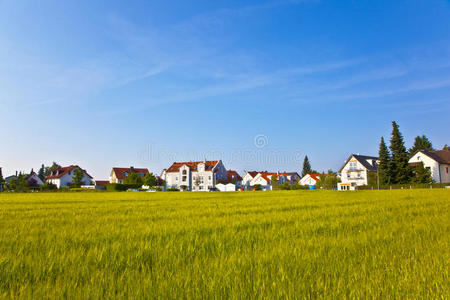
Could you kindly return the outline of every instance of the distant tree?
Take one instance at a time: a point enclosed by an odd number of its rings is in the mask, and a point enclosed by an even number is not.
[[[417,152],[421,150],[428,151],[433,150],[433,147],[431,141],[424,135],[420,136],[417,136],[415,139],[413,147],[412,147],[408,150],[410,159],[416,152]]]
[[[144,176],[143,180],[143,184],[149,186],[149,187],[153,187],[157,185],[157,181],[155,175],[154,177],[153,173],[148,173]]]
[[[45,176],[46,178],[45,171],[45,167],[43,163],[41,166],[41,167],[38,172],[38,177],[43,181],[45,181]]]
[[[415,175],[413,179],[413,182],[416,183],[431,183],[433,182],[430,169],[429,168],[425,168],[423,162],[421,162],[416,166],[415,171]]]
[[[278,186],[278,189],[285,190],[291,190],[292,188],[291,184],[288,182],[287,182],[283,183],[284,184]]]
[[[124,183],[126,184],[141,185],[143,184],[143,180],[141,176],[139,176],[139,174],[135,172],[130,172],[126,178],[124,179]]]
[[[380,185],[385,185],[391,183],[391,177],[390,179],[391,171],[390,169],[391,165],[391,156],[388,148],[386,145],[383,137],[381,137],[381,140],[379,148],[379,156],[378,173]]]
[[[61,168],[61,166],[55,162],[54,163],[53,161],[52,166],[48,167],[45,167],[45,176],[49,176],[50,175],[52,171],[57,170]]]
[[[303,164],[302,173],[302,177],[303,177],[308,174],[311,173],[312,173],[311,165],[307,156],[305,156]]]
[[[316,183],[316,187],[319,188],[324,188],[325,186],[325,184],[326,176],[324,172],[323,172],[319,175],[319,179]]]
[[[254,190],[257,191],[261,191],[262,190],[262,186],[259,184],[255,184],[253,187]]]
[[[271,180],[272,190],[277,190],[279,188],[278,179],[277,181],[277,177],[275,174],[271,176]]]
[[[2,174],[1,169],[0,167],[0,183],[4,183],[5,181]]]
[[[84,172],[80,169],[82,168],[77,168],[74,170],[74,174],[72,178],[72,187],[76,187],[77,188],[82,187],[80,186],[84,184],[83,180],[84,174]]]
[[[194,181],[195,187],[196,185],[197,190],[199,190],[200,182],[200,178],[201,177],[197,176]]]
[[[401,184],[410,182],[412,175],[412,170],[408,162],[409,157],[404,144],[403,137],[399,130],[399,127],[395,121],[391,123],[393,127],[390,143],[390,148],[392,156],[392,161],[390,173],[391,173],[391,182]]]
[[[16,177],[11,179],[8,184],[8,189],[12,191],[19,192],[24,192],[28,190],[28,183],[25,177],[22,173],[18,173],[20,174]]]

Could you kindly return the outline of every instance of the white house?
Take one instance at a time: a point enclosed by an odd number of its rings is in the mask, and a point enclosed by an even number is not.
[[[136,168],[132,167],[128,168],[124,168],[114,167],[111,172],[110,175],[109,182],[112,183],[122,184],[124,183],[124,179],[131,173],[137,173],[142,179],[145,175],[149,173],[149,170],[145,168]]]
[[[263,190],[272,190],[272,176],[276,176],[278,185],[283,184],[287,182],[291,184],[295,184],[299,181],[300,177],[296,172],[285,173],[275,172],[263,172],[251,171],[246,173],[243,178],[242,182],[242,186],[247,190],[253,189],[255,185],[260,185]]]
[[[321,174],[316,174],[310,173],[312,174],[307,174],[303,177],[300,180],[299,184],[303,186],[315,186],[320,179]],[[327,174],[323,174],[326,176],[327,176]]]
[[[224,192],[237,191],[237,185],[233,183],[229,183],[225,184],[224,183],[220,183],[216,185],[216,187],[219,191]]]
[[[31,172],[31,173],[25,176],[27,181],[30,186],[42,186],[44,183],[40,177],[34,172]]]
[[[425,168],[429,168],[431,172],[432,179],[437,183],[445,183],[450,182],[450,148],[445,147],[443,150],[427,151],[419,151],[414,155],[413,155],[409,161],[409,165],[416,166],[418,163],[423,162]]]
[[[378,157],[369,156],[352,154],[347,160],[343,167],[340,169],[341,177],[341,185],[344,186],[350,185],[351,187],[367,185],[369,177],[369,173],[378,171]]]
[[[74,174],[75,169],[81,169],[83,173],[83,177],[82,179],[83,185],[90,185],[91,182],[93,178],[84,170],[80,168],[81,167],[74,165],[70,165],[72,166],[64,167],[51,171],[50,175],[46,177],[46,181],[53,184],[57,186],[57,188],[65,187],[69,186],[72,182]]]
[[[162,171],[161,178],[165,183],[165,189],[172,188],[176,188],[182,191],[208,191],[216,187],[216,182],[228,179],[227,178],[227,171],[221,160],[215,161],[210,161],[202,160],[204,161],[192,162],[175,162],[169,168]]]

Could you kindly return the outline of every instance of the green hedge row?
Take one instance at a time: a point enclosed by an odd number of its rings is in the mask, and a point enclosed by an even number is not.
[[[109,191],[115,192],[126,191],[129,189],[137,189],[141,188],[142,185],[138,184],[123,184],[111,183],[106,185],[106,190]]]

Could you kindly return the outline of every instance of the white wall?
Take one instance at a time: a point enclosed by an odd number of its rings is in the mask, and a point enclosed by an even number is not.
[[[425,168],[430,168],[432,178],[436,183],[440,183],[439,168],[439,163],[425,154],[419,151],[419,152],[414,155],[409,161],[409,163],[414,163],[423,162]]]
[[[353,157],[346,163],[346,164],[341,171],[341,182],[344,184],[348,183],[353,184],[358,186],[367,185],[368,183],[368,173],[366,168],[358,161]],[[356,171],[356,170],[360,170],[361,171]]]

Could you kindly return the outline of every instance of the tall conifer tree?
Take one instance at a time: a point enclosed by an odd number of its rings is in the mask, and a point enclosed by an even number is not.
[[[378,167],[379,181],[381,185],[390,184],[391,182],[390,173],[391,173],[390,169],[391,165],[391,158],[388,147],[386,145],[383,137],[381,137],[381,140],[379,150],[379,162]]]
[[[412,170],[408,163],[409,156],[407,152],[404,144],[403,137],[399,130],[399,127],[394,120],[392,123],[393,126],[392,135],[390,142],[390,148],[392,156],[391,173],[391,182],[401,184],[410,182],[412,175]]]

